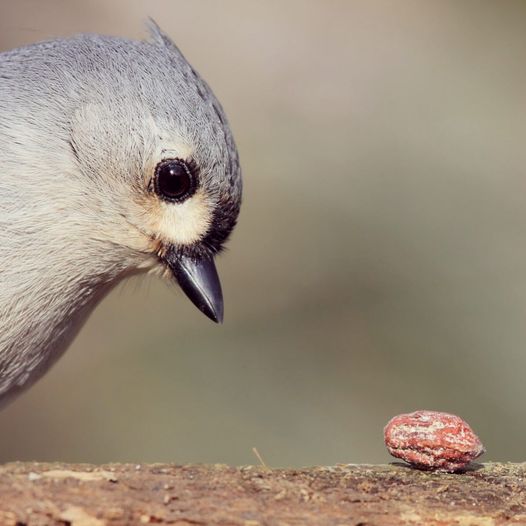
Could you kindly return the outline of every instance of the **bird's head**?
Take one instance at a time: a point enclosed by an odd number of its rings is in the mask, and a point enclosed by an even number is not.
[[[91,215],[98,215],[98,231],[92,234],[118,247],[127,249],[136,256],[134,261],[137,268],[162,270],[165,275],[173,276],[193,303],[214,321],[222,322],[223,304],[221,288],[214,261],[235,225],[241,203],[241,175],[237,151],[222,108],[208,86],[195,72],[172,42],[152,22],[150,42],[134,42],[97,37],[76,43],[77,67],[84,79],[73,115],[70,140],[71,152],[77,169],[90,183]]]

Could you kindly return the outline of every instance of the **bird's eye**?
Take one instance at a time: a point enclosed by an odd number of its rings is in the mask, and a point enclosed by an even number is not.
[[[184,161],[180,159],[171,159],[162,161],[156,166],[154,181],[154,188],[157,195],[163,199],[172,202],[181,202],[185,200],[195,192],[197,184],[194,168],[192,164],[188,164]]]

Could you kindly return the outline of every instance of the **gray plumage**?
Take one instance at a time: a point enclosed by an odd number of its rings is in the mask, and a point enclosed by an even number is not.
[[[150,41],[136,41],[90,34],[36,44],[0,54],[0,404],[39,378],[66,348],[96,304],[119,280],[133,273],[150,271],[178,277],[176,261],[208,261],[219,250],[236,223],[241,197],[241,179],[237,151],[223,110],[205,82],[200,78],[169,39],[152,22]],[[196,171],[196,193],[179,203],[160,199],[153,187],[154,174],[162,159],[182,159]]]

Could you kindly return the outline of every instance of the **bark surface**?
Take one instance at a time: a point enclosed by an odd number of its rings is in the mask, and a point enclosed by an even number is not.
[[[251,466],[236,468],[223,465],[176,465],[154,464],[143,465],[111,464],[98,466],[83,464],[10,463],[0,466],[0,524],[13,526],[34,525],[91,526],[136,524],[215,525],[249,526],[268,525],[348,525],[361,526],[384,525],[433,525],[486,526],[510,524],[526,524],[526,464],[477,464],[462,474],[432,473],[415,470],[401,464],[379,465],[343,465],[297,469],[273,469]]]

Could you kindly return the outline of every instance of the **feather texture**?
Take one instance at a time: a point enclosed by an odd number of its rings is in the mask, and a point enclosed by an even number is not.
[[[151,22],[151,39],[143,42],[88,34],[41,43],[0,54],[0,404],[39,378],[67,347],[97,302],[121,279],[133,273],[160,268],[159,252],[164,244],[176,245],[181,252],[196,254],[218,252],[236,223],[241,197],[241,177],[237,151],[224,112],[206,83],[200,78],[173,43]],[[199,167],[199,192],[181,205],[163,203],[151,192],[151,180],[156,164],[165,157],[192,158]]]

